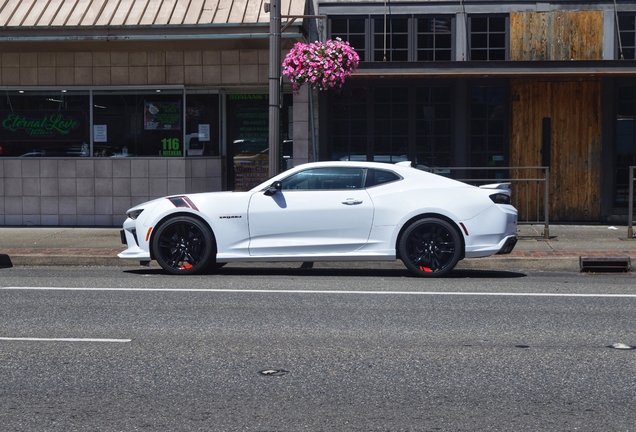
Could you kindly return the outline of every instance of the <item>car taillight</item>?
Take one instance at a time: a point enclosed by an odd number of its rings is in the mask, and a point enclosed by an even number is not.
[[[502,193],[498,193],[490,195],[490,199],[496,204],[511,204],[511,199],[509,195]]]

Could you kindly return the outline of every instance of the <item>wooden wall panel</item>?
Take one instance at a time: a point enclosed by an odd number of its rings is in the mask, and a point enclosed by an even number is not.
[[[542,164],[542,122],[544,117],[551,118],[550,211],[550,221],[600,221],[601,110],[600,103],[601,83],[597,80],[563,81],[546,81],[538,79],[516,79],[511,81],[512,109],[511,136],[511,166],[538,166]],[[524,198],[517,204],[522,216],[538,207],[542,208],[543,192],[525,188],[516,193]],[[529,174],[513,169],[512,178],[521,178]]]
[[[523,12],[510,14],[510,56],[511,60],[597,60],[602,58],[603,28],[603,11],[582,11],[580,12]]]

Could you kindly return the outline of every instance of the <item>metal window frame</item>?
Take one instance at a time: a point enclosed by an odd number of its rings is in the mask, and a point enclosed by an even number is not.
[[[509,14],[496,13],[486,14],[476,14],[468,14],[467,19],[467,32],[466,36],[467,44],[467,57],[470,62],[472,59],[473,48],[471,42],[473,33],[472,26],[472,19],[477,17],[482,18],[493,18],[502,17],[505,19],[504,23],[505,27],[504,32],[504,43],[505,57],[503,61],[510,61],[510,18]],[[487,53],[487,59],[480,61],[490,61],[490,53],[491,49],[489,45],[485,50]],[[490,21],[486,35],[490,36]]]
[[[456,54],[457,27],[456,22],[456,15],[448,14],[417,14],[412,16],[413,22],[412,42],[413,50],[412,61],[418,61],[418,55],[420,48],[418,45],[418,37],[420,34],[417,22],[418,19],[423,19],[446,18],[450,19],[451,33],[450,60],[454,59]],[[442,49],[437,48],[436,40],[437,33],[433,32],[434,38],[434,47],[432,48],[434,60],[431,61],[445,61],[443,60],[438,60],[435,54]]]

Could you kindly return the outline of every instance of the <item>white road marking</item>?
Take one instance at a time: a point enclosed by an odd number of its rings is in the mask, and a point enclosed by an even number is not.
[[[39,338],[17,337],[0,337],[0,341],[38,341],[69,342],[96,342],[119,343],[124,343],[131,342],[133,339],[110,339],[88,338]]]
[[[636,294],[569,293],[515,293],[505,292],[501,293],[493,292],[432,292],[410,291],[349,291],[327,290],[295,290],[241,289],[200,289],[178,288],[97,288],[75,287],[0,287],[0,290],[16,290],[69,291],[102,291],[125,292],[175,292],[216,293],[250,293],[273,294],[337,294],[360,295],[406,295],[439,296],[455,296],[530,297],[579,297],[612,298],[636,298]]]

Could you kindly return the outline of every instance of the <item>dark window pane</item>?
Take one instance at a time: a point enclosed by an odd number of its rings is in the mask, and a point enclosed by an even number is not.
[[[389,135],[391,132],[391,122],[389,121],[380,121],[376,119],[373,124],[374,126],[374,135]]]
[[[452,60],[452,51],[450,50],[446,50],[444,51],[436,51],[436,59],[434,60],[443,61],[448,61]]]
[[[475,49],[478,48],[487,48],[488,46],[488,35],[484,34],[472,34],[471,37],[471,48]]]
[[[634,15],[619,15],[619,28],[622,30],[636,30],[635,22],[636,22]]]
[[[397,32],[404,33],[408,32],[408,19],[394,19],[390,21],[391,23],[391,29],[393,33]]]
[[[505,32],[505,17],[490,17],[489,20],[489,31],[492,32]]]
[[[418,55],[417,60],[420,61],[431,61],[435,60],[434,53],[435,55],[434,51],[430,50],[420,50],[419,52],[418,50]]]
[[[432,22],[433,20],[429,18],[419,18],[417,21],[417,31],[420,33],[428,33],[432,32],[433,27]]]
[[[406,51],[393,51],[392,54],[391,60],[394,61],[408,61],[408,52]]]
[[[450,152],[451,145],[450,144],[450,137],[448,136],[441,137],[437,136],[435,140],[435,145],[438,150],[442,153],[446,153]]]
[[[449,120],[439,120],[434,122],[435,132],[436,136],[441,134],[450,136],[451,130],[451,121]]]
[[[633,102],[620,102],[618,103],[618,107],[617,114],[620,116],[633,116],[634,114],[634,106]]]
[[[504,34],[490,34],[489,37],[489,47],[492,48],[501,48],[505,47],[505,41],[506,39]]]
[[[485,153],[472,153],[471,156],[471,163],[473,167],[482,167],[487,166],[487,154]]]
[[[396,88],[392,89],[392,99],[396,102],[400,102],[404,103],[407,102],[409,94],[409,90],[408,88],[400,87],[401,88]]]
[[[489,123],[489,132],[490,134],[503,135],[504,129],[503,121],[499,120],[491,120]]]
[[[451,35],[449,34],[446,34],[442,35],[436,35],[435,44],[437,49],[442,48],[451,48]]]
[[[351,105],[351,110],[349,116],[352,119],[366,119],[366,106],[357,106]]]
[[[451,96],[451,92],[450,87],[437,87],[433,89],[433,100],[437,103],[449,103]],[[447,106],[448,112],[450,118],[450,105]]]
[[[347,133],[348,132],[348,128],[349,122],[347,121],[341,121],[335,120],[332,122],[333,128],[333,134],[336,135],[343,135]]]
[[[486,50],[471,50],[471,60],[478,60],[476,61],[484,60],[488,60],[487,55],[488,54]]]
[[[434,38],[432,34],[420,34],[417,39],[418,41],[418,48],[422,49],[423,48],[433,48],[434,46]]]
[[[488,150],[491,155],[496,156],[492,153],[501,153],[503,150],[503,137],[499,136],[491,136],[488,140],[488,146],[489,146]]]
[[[505,60],[505,50],[501,49],[496,49],[498,50],[490,50],[489,52],[489,56],[488,60]]]
[[[348,32],[347,25],[347,21],[349,20],[343,19],[332,19],[331,22],[331,28],[332,34],[345,34]]]
[[[471,20],[471,30],[473,33],[478,32],[487,32],[488,30],[488,18],[484,17],[472,17]]]
[[[350,44],[357,52],[361,49],[365,49],[365,36],[363,35],[351,35],[353,36],[349,36],[348,40]]]
[[[407,48],[408,46],[408,35],[404,34],[399,34],[401,35],[394,35],[392,39],[392,48]]]
[[[374,89],[374,95],[377,105],[377,103],[386,102],[390,100],[391,94],[391,88],[385,87],[378,87]]]
[[[366,120],[364,121],[351,121],[349,122],[350,126],[350,133],[354,135],[362,135],[366,134]]]
[[[440,105],[436,105],[436,111],[435,109],[436,118],[450,118],[451,114],[450,105],[444,104],[438,104]]]
[[[635,33],[633,32],[629,32],[621,31],[621,41],[623,45],[623,47],[628,46],[634,46],[635,37]]]
[[[487,131],[486,124],[486,122],[482,120],[472,120],[471,123],[471,135],[485,135]]]
[[[419,135],[427,135],[431,133],[431,131],[430,122],[425,119],[419,119],[416,123],[416,134]]]
[[[367,153],[366,152],[367,141],[366,136],[352,136],[350,139],[350,149],[352,153],[363,154]]]
[[[349,32],[352,33],[364,34],[366,32],[365,23],[365,19],[350,19],[349,22]]]
[[[477,104],[475,103],[471,105],[471,117],[474,118],[484,118],[485,115],[487,115],[487,105],[485,104]]]

